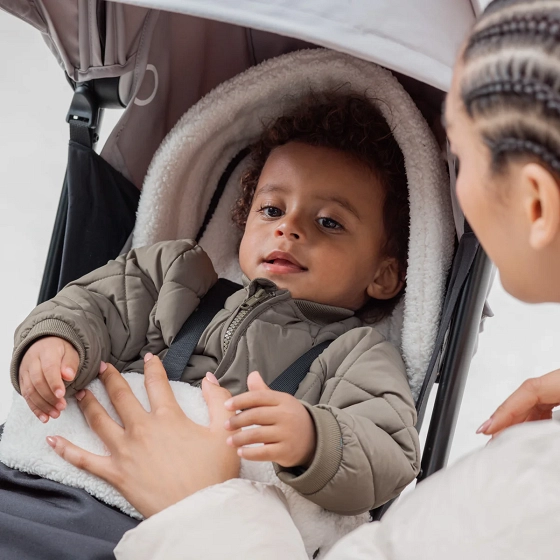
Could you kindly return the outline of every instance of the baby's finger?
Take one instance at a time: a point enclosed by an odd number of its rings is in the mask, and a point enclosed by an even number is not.
[[[64,348],[64,354],[62,358],[61,368],[61,372],[62,378],[66,381],[73,381],[76,375],[76,373],[79,367],[79,361],[80,363],[79,355],[75,348],[69,343],[65,343]],[[64,389],[64,384],[61,388]],[[56,392],[54,394],[58,396]]]
[[[82,449],[60,436],[50,436],[46,438],[49,445],[53,448],[56,453],[66,461],[80,469],[88,472],[105,480],[111,484],[114,483],[115,477],[112,475],[113,471],[110,457],[96,455]]]
[[[278,431],[275,427],[257,427],[244,430],[234,434],[226,439],[229,446],[236,447],[241,447],[247,445],[276,443],[280,440]]]
[[[251,408],[229,418],[225,424],[226,429],[234,431],[244,427],[252,426],[256,424],[261,425],[269,425],[276,424],[278,421],[278,407],[271,407],[261,406],[263,407]]]
[[[253,461],[276,462],[281,461],[281,445],[277,443],[269,444],[256,447],[242,447],[237,450],[238,455],[244,459]]]
[[[59,357],[53,357],[50,353],[49,355],[40,357],[38,361],[33,362],[29,369],[31,380],[36,389],[46,401],[55,406],[59,400],[64,396],[64,387],[61,376],[61,363]]]
[[[276,391],[268,390],[266,391],[253,391],[240,394],[230,399],[224,403],[226,408],[229,410],[243,410],[255,407],[266,406],[275,406],[279,404],[280,400],[279,393]]]
[[[40,394],[36,391],[29,378],[25,378],[20,385],[21,393],[30,408],[37,414],[35,411],[37,410],[41,411],[38,417],[42,422],[48,421],[48,416],[55,418],[59,417],[59,413],[55,408],[42,398]],[[47,416],[45,421],[40,415],[42,414]]]
[[[49,415],[36,406],[33,401],[28,398],[24,396],[25,399],[27,404],[30,409],[42,423],[47,423],[49,419]],[[22,397],[24,393],[22,388]]]

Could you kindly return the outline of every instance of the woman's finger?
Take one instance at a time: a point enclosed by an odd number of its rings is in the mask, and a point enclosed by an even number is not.
[[[223,430],[225,422],[236,414],[235,413],[225,408],[224,403],[231,398],[231,394],[227,389],[223,388],[206,378],[202,381],[202,390],[203,396],[208,406],[210,423],[210,427]]]
[[[115,484],[117,478],[112,467],[111,458],[106,456],[101,456],[90,453],[73,444],[64,438],[59,436],[48,436],[47,442],[61,458],[78,468],[86,471],[105,480],[111,484]]]
[[[88,424],[92,429],[100,438],[110,451],[116,448],[119,444],[124,431],[122,427],[110,417],[108,413],[89,390],[86,390],[84,395],[78,402],[80,408],[85,417]]]
[[[177,402],[168,379],[165,369],[159,357],[153,355],[149,353],[145,355],[144,376],[144,382],[152,410],[153,411],[162,406],[178,406]]]
[[[125,426],[139,417],[143,414],[147,414],[145,410],[133,393],[128,383],[113,365],[102,363],[100,369],[100,378],[106,389],[109,397],[117,413]]]
[[[228,446],[239,447],[256,444],[267,444],[276,443],[280,440],[277,428],[268,427],[258,427],[246,429],[234,434],[227,439]]]
[[[526,380],[515,392],[502,403],[480,431],[488,435],[493,434],[510,426],[526,421],[530,415],[537,411],[541,413],[545,410],[552,410],[560,401],[560,371],[555,371],[540,377]]]
[[[230,418],[226,423],[226,429],[231,430],[235,430],[257,424],[260,425],[271,425],[278,422],[277,407],[269,407],[263,406],[260,407],[248,409]]]
[[[226,401],[225,405],[228,410],[244,410],[250,408],[262,406],[274,406],[279,404],[279,393],[276,391],[268,390],[266,391],[251,391],[240,394]]]

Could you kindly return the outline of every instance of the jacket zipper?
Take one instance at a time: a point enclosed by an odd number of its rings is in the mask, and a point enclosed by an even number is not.
[[[267,300],[274,297],[275,293],[268,294],[264,288],[259,288],[254,294],[242,303],[233,319],[226,330],[222,343],[222,348],[224,356],[235,333],[247,315],[251,312],[254,307]]]

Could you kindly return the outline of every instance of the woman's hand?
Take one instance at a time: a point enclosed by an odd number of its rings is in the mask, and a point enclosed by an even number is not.
[[[560,405],[560,370],[556,370],[543,376],[526,380],[517,390],[500,405],[492,416],[476,432],[488,435],[495,435],[499,432],[513,425],[525,422],[551,419],[553,409]]]
[[[112,365],[102,364],[100,377],[117,412],[123,423],[123,428],[112,420],[90,391],[82,391],[76,395],[81,409],[90,426],[102,440],[110,452],[110,456],[100,456],[87,452],[61,437],[48,437],[47,441],[61,457],[70,463],[103,479],[116,488],[145,518],[155,514],[199,490],[238,476],[240,463],[235,451],[225,444],[229,434],[223,427],[225,421],[234,414],[225,409],[224,402],[232,396],[227,390],[221,388],[213,375],[208,373],[202,384],[202,391],[209,408],[210,427],[200,426],[187,418],[177,403],[160,359],[149,354],[145,358],[145,384],[152,412],[146,412],[120,373]]]
[[[238,432],[228,437],[228,444],[238,449],[238,454],[246,459],[256,461],[273,461],[284,467],[309,466],[315,454],[316,440],[315,426],[309,413],[299,400],[289,394],[272,390],[264,382],[258,372],[252,372],[248,378],[248,392],[236,396],[225,403],[226,408],[231,411],[242,410],[243,412],[227,420],[225,426],[229,430]],[[257,427],[241,431],[239,429],[257,424]],[[242,447],[252,444],[265,444],[257,447]]]

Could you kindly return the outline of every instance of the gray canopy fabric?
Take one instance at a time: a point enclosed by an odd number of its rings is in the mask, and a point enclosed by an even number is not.
[[[454,58],[462,40],[486,0],[235,0],[132,0],[112,2],[97,0],[0,0],[0,7],[31,24],[39,30],[66,73],[76,82],[108,77],[120,77],[120,96],[129,105],[100,155],[139,188],[153,154],[167,133],[186,110],[215,86],[262,60],[312,44],[327,47],[378,63],[424,84],[443,90],[449,86]]]

